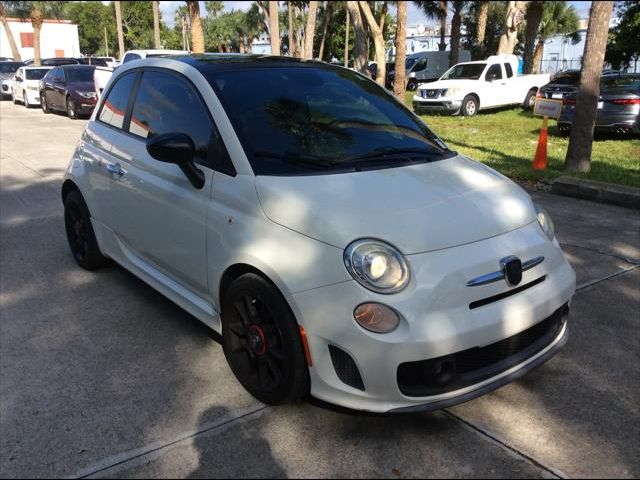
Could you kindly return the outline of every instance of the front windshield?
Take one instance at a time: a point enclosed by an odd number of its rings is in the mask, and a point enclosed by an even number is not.
[[[486,66],[485,62],[478,64],[459,64],[455,66],[448,71],[443,75],[442,80],[475,80],[479,79],[483,72]]]
[[[73,68],[65,70],[65,74],[68,82],[93,82],[94,70],[96,69],[93,67],[87,67],[85,68]]]
[[[19,67],[23,65],[22,63],[12,62],[0,62],[0,73],[15,73]]]
[[[48,73],[49,69],[28,69],[30,70],[26,70],[26,79],[29,80],[39,80],[41,79]]]
[[[244,146],[255,173],[267,175],[290,174],[334,170],[388,167],[411,161],[433,161],[451,156],[453,152],[420,121],[378,85],[361,75],[343,68],[328,67],[277,67],[261,69],[251,68],[208,73],[204,72],[220,98]]]
[[[406,59],[405,68],[407,71],[411,69],[416,62],[417,60],[414,58],[408,58]]]

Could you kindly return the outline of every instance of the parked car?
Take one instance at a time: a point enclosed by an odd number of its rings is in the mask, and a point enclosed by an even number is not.
[[[558,74],[552,78],[550,82],[539,89],[537,96],[542,98],[553,99],[562,99],[566,96],[577,91],[580,83],[580,70],[568,70]],[[603,76],[619,74],[619,72],[607,69],[602,71]]]
[[[413,91],[417,89],[420,84],[434,81],[440,78],[449,68],[449,51],[430,51],[428,52],[420,52],[408,55],[405,62],[406,75],[407,79],[407,90]],[[459,53],[459,58],[460,62],[467,62],[471,60],[471,55],[469,51],[462,49]],[[395,64],[392,69],[388,70],[387,79],[387,87],[391,87],[395,77]]]
[[[70,119],[75,119],[82,115],[90,115],[96,105],[97,97],[94,86],[93,78],[95,67],[82,65],[67,65],[52,69],[42,80],[40,87],[40,101],[43,112],[48,113],[54,110],[66,112]]]
[[[221,334],[226,357],[239,382],[260,401],[274,406],[310,395],[341,406],[376,412],[433,410],[466,401],[510,382],[553,356],[567,340],[567,307],[575,288],[575,274],[561,252],[549,217],[522,188],[489,168],[452,151],[420,119],[410,113],[375,82],[341,67],[278,57],[201,55],[147,59],[122,65],[112,77],[66,171],[62,188],[66,229],[71,252],[81,268],[96,269],[112,258]]]
[[[150,57],[154,57],[168,55],[184,55],[190,52],[177,50],[155,49],[157,50],[131,50],[126,52],[121,60],[120,65],[136,60]],[[105,87],[113,72],[119,65],[113,65],[115,66],[103,67],[97,67],[94,80],[96,92],[100,95]]]
[[[11,57],[0,57],[0,62],[7,61],[13,61],[15,60]]]
[[[109,66],[110,57],[92,57],[88,56],[86,57],[82,57],[76,58],[79,64],[84,65],[89,65],[105,67]]]
[[[518,58],[512,55],[498,55],[489,57],[486,61],[479,61],[460,63],[448,70],[438,81],[420,86],[417,93],[413,98],[413,107],[416,113],[434,113],[457,114],[474,117],[480,110],[519,104],[528,109],[533,106],[538,89],[549,82],[549,74],[517,76],[518,66]]]
[[[41,66],[54,66],[73,65],[77,65],[81,63],[75,58],[55,57],[56,58],[49,58],[41,59]],[[24,62],[25,65],[30,66],[34,64],[34,59],[29,59]]]
[[[13,102],[16,103],[22,102],[26,108],[36,105],[40,105],[40,80],[54,67],[34,67],[26,66],[21,67],[17,70],[13,80],[11,93]]]
[[[13,80],[15,73],[20,67],[24,65],[22,62],[10,61],[2,61],[0,64],[0,98],[3,99],[10,97]]]
[[[617,75],[608,75],[602,78],[600,84],[600,93],[595,128],[596,132],[609,132],[627,134],[640,134],[640,74],[619,74]],[[577,98],[577,91],[564,97],[561,116],[558,121],[558,129],[563,134],[569,134],[574,117]]]

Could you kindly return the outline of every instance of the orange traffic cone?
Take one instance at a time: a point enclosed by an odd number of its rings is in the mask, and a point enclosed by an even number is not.
[[[538,143],[533,163],[533,170],[544,170],[547,166],[547,135],[548,117],[544,117],[543,124],[539,136]]]

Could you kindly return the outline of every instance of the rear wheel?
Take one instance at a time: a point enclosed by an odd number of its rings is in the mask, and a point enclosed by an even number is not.
[[[107,263],[107,259],[100,252],[91,222],[90,214],[82,196],[78,190],[73,190],[66,196],[64,206],[64,216],[66,232],[69,245],[72,253],[79,266],[88,270],[94,270],[103,266]]]
[[[285,300],[277,289],[264,278],[256,274],[248,273],[234,280],[224,295],[222,313],[223,344],[225,356],[235,376],[245,389],[258,400],[268,405],[277,405],[293,402],[302,398],[309,393],[309,373],[297,323]]]
[[[536,90],[532,89],[527,94],[523,103],[523,107],[525,110],[529,110],[533,109],[535,105],[536,95]]]
[[[461,115],[471,117],[476,115],[478,111],[479,107],[479,103],[476,97],[471,95],[467,95],[463,100],[460,113]]]

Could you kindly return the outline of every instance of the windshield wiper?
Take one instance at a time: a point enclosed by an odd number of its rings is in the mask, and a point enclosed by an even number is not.
[[[342,163],[347,163],[358,162],[366,160],[393,160],[409,162],[416,160],[416,158],[425,158],[429,161],[433,161],[432,156],[442,157],[451,153],[450,151],[439,152],[436,150],[432,150],[424,148],[407,148],[385,147],[381,147],[367,153],[345,158]]]
[[[281,160],[294,165],[306,165],[318,168],[325,169],[336,165],[338,163],[324,158],[310,155],[305,155],[295,152],[284,152],[259,151],[254,152],[254,156],[264,158],[269,158]]]

